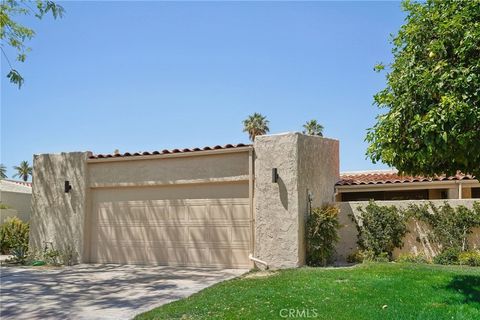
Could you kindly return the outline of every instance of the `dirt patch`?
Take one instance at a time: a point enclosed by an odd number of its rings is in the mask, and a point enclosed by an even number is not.
[[[261,278],[273,276],[278,274],[278,271],[263,270],[265,271],[260,271],[249,273],[243,277],[247,279],[252,278]]]

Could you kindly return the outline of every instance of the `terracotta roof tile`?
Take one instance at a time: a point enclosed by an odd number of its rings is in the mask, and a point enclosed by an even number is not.
[[[358,185],[390,184],[422,182],[442,181],[457,180],[475,180],[475,176],[458,173],[453,176],[440,175],[431,177],[405,175],[401,175],[396,171],[373,171],[369,172],[345,173],[340,174],[340,181],[336,183],[337,186]]]
[[[148,151],[142,152],[128,153],[130,152],[111,154],[93,154],[88,157],[91,159],[97,159],[117,157],[143,156],[153,155],[168,154],[182,153],[203,151],[224,149],[237,148],[250,146],[252,145],[240,143],[235,145],[229,144],[222,146],[218,145],[211,147],[207,146],[202,148],[189,148],[168,150],[166,149],[159,151],[148,152]]]

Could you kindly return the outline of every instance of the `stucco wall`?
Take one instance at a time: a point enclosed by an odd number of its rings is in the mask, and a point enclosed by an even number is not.
[[[350,215],[354,215],[356,217],[360,217],[358,207],[365,207],[369,202],[362,201],[360,202],[341,202],[337,203],[340,209],[339,221],[342,227],[339,231],[339,241],[336,247],[336,260],[341,263],[345,262],[348,255],[358,250],[357,241],[357,235],[356,224],[351,220]],[[438,248],[426,239],[427,229],[425,225],[419,222],[413,222],[411,221],[408,226],[409,232],[404,239],[404,248],[394,250],[394,258],[403,253],[423,254],[430,258],[438,252]],[[403,209],[410,204],[425,204],[431,202],[437,205],[443,205],[445,201],[454,206],[462,205],[471,208],[476,200],[452,200],[430,200],[389,201],[375,201],[379,205],[389,206],[393,205]],[[480,248],[480,230],[474,230],[474,234],[471,235],[470,242],[476,248]],[[421,243],[416,239],[422,239]]]
[[[5,204],[9,206],[9,207],[17,212],[16,216],[24,221],[29,221],[32,209],[31,208],[31,198],[32,198],[31,194],[27,193],[8,192],[2,191],[0,194],[0,201]]]
[[[87,152],[73,152],[71,153],[34,155],[33,168],[32,211],[30,234],[30,246],[36,248],[43,248],[46,242],[51,242],[54,248],[63,249],[67,246],[73,246],[77,254],[77,261],[81,261],[83,250],[83,237],[85,217],[87,174]],[[73,189],[68,193],[64,192],[64,180],[69,180]]]
[[[92,187],[101,186],[124,186],[140,184],[149,185],[187,183],[197,182],[202,183],[220,181],[226,178],[230,180],[248,180],[249,169],[248,168],[249,155],[248,150],[244,152],[217,154],[212,154],[200,156],[165,158],[158,159],[153,158],[146,160],[113,161],[103,162],[89,161],[89,182]]]
[[[338,141],[316,137],[307,136],[297,133],[282,134],[256,137],[254,145],[255,153],[255,256],[269,264],[273,268],[299,267],[305,263],[305,247],[304,224],[308,201],[307,196],[307,188],[311,191],[313,198],[313,205],[319,205],[333,200],[334,191],[333,187],[338,176]],[[272,183],[272,168],[277,168],[279,177],[277,183]]]
[[[298,176],[299,222],[299,246],[300,260],[304,265],[306,249],[305,225],[308,215],[309,207],[320,207],[334,202],[335,183],[339,181],[339,141],[315,136],[298,135]],[[311,203],[309,206],[309,194],[310,193]]]

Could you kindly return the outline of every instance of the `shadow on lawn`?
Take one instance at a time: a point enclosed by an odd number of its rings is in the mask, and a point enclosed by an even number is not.
[[[463,296],[463,303],[480,303],[480,276],[468,275],[456,275],[446,287],[449,290],[453,290],[457,293],[461,293]]]

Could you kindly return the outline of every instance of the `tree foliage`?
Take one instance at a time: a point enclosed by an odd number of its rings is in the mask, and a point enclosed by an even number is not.
[[[311,121],[307,121],[303,126],[304,130],[303,131],[304,134],[320,136],[323,136],[323,131],[324,127],[319,123],[318,124],[317,120],[309,120]]]
[[[269,122],[266,118],[266,117],[259,113],[253,113],[255,114],[249,116],[243,121],[243,125],[244,127],[243,131],[248,133],[249,135],[249,139],[253,142],[256,136],[259,135],[263,135],[269,132],[269,128],[268,126]]]
[[[458,170],[480,176],[480,0],[459,1],[449,0],[428,0],[424,2],[403,1],[403,8],[407,13],[406,22],[392,40],[394,62],[387,67],[387,87],[374,96],[375,104],[387,111],[377,117],[377,123],[368,130],[366,141],[370,144],[366,154],[375,162],[381,161],[406,173],[432,175],[445,173],[454,175]],[[374,69],[382,71],[386,67],[380,64]]]
[[[2,0],[0,4],[0,29],[1,51],[9,65],[9,70],[7,77],[12,83],[17,84],[19,88],[23,85],[24,80],[20,73],[14,68],[5,50],[5,46],[11,47],[16,53],[16,61],[20,62],[24,62],[30,49],[24,42],[31,39],[35,36],[34,30],[19,23],[15,20],[20,16],[27,15],[32,15],[41,20],[45,15],[50,14],[56,19],[63,16],[65,11],[63,7],[52,1],[38,0],[34,1],[20,0]]]
[[[2,164],[0,164],[0,179],[4,179],[7,178],[6,170],[6,166]]]
[[[28,161],[22,161],[19,166],[15,166],[13,167],[16,172],[17,173],[12,176],[14,177],[18,177],[24,180],[24,181],[28,181],[29,176],[32,176],[33,168],[29,165]]]

